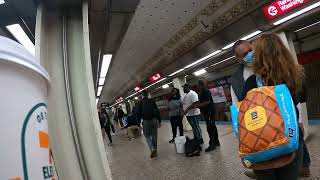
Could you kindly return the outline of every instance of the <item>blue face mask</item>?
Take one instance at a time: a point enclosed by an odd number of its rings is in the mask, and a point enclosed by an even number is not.
[[[250,65],[252,61],[254,53],[253,50],[249,52],[248,53],[244,58],[245,61],[247,65]]]

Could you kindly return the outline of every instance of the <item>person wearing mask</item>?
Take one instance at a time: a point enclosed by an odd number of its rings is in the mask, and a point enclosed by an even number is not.
[[[252,69],[255,74],[251,76],[246,80],[242,94],[239,99],[241,102],[246,96],[247,92],[254,88],[257,88],[257,74],[260,77],[263,84],[269,86],[273,86],[281,84],[286,84],[290,91],[295,105],[299,104],[299,93],[302,89],[302,84],[304,77],[304,71],[302,66],[295,62],[290,52],[286,47],[278,36],[274,34],[264,34],[259,37],[254,44],[254,59],[252,62]],[[298,179],[299,171],[302,165],[303,148],[303,136],[300,128],[299,139],[299,149],[294,153],[296,154],[294,160],[287,165],[276,169],[254,170],[255,175],[258,180],[294,180]],[[296,107],[297,114],[299,114],[298,110]]]
[[[115,135],[115,130],[114,126],[115,114],[111,106],[110,107],[110,103],[107,103],[106,107],[106,111],[108,116],[110,119],[111,124],[110,126],[112,131],[112,135]]]
[[[245,83],[245,82],[253,73],[251,63],[253,61],[254,55],[254,51],[252,45],[249,41],[243,40],[238,40],[233,46],[233,51],[235,55],[237,61],[240,65],[240,66],[236,72],[232,75],[231,80],[231,91],[232,103],[235,104],[237,103],[239,98],[242,96]],[[303,166],[300,172],[300,176],[305,177],[309,177],[310,175],[310,166],[311,162],[309,154],[308,149],[304,141],[302,142],[304,143],[303,148],[304,153],[303,156]],[[305,88],[304,87],[303,89],[299,95],[299,102],[302,103],[306,101],[305,91],[306,92]],[[256,179],[256,177],[253,171],[245,171],[245,175],[252,179]],[[299,125],[302,126],[302,122],[300,122]]]
[[[104,128],[107,135],[110,143],[107,145],[112,145],[111,129],[111,125],[110,120],[105,109],[106,108],[101,108],[98,112],[101,128]]]
[[[177,129],[179,126],[179,130],[180,136],[183,136],[183,126],[182,122],[183,118],[182,114],[183,112],[183,108],[182,104],[180,100],[181,98],[179,90],[180,89],[174,88],[171,91],[171,96],[169,100],[167,108],[168,108],[172,131],[173,136],[172,140],[169,141],[169,143],[173,143],[175,138],[176,138],[177,133]]]
[[[195,91],[191,90],[191,86],[187,83],[183,86],[184,92],[186,95],[182,98],[182,102],[184,111],[184,115],[186,115],[186,117],[192,128],[193,132],[194,138],[199,144],[203,144],[204,142],[202,136],[202,134],[201,129],[199,125],[199,121],[201,120],[200,110],[198,107],[199,100],[198,95]]]
[[[157,147],[157,143],[158,129],[160,126],[161,122],[160,113],[156,104],[154,100],[153,100],[148,97],[148,93],[144,90],[142,100],[139,106],[139,115],[138,119],[142,119],[143,121],[143,133],[144,135],[150,150],[151,151],[150,158],[154,158],[158,156]]]
[[[207,128],[207,132],[209,136],[209,147],[204,151],[207,152],[214,150],[216,146],[220,146],[220,143],[218,137],[218,133],[217,128],[215,124],[214,115],[215,110],[214,108],[214,104],[210,90],[209,90],[206,82],[204,79],[200,79],[198,82],[199,102],[198,106],[200,109],[202,117],[205,120]]]

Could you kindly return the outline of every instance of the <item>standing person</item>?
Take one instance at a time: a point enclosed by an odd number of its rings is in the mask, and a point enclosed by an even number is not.
[[[110,120],[111,125],[110,126],[112,131],[112,135],[115,135],[115,130],[114,126],[115,114],[112,108],[111,106],[110,108],[110,103],[107,103],[106,107],[106,111],[108,116]]]
[[[285,46],[281,40],[277,35],[273,34],[265,34],[258,38],[254,45],[254,61],[252,61],[252,67],[254,75],[250,76],[245,83],[243,93],[239,101],[242,101],[250,90],[257,87],[257,74],[261,79],[262,83],[265,85],[272,86],[282,84],[286,84],[290,91],[295,105],[297,105],[299,101],[299,92],[301,92],[304,75],[303,67],[295,62],[290,52]],[[300,128],[299,137],[299,149],[296,151],[294,160],[287,165],[276,169],[254,170],[254,172],[258,180],[294,180],[298,179],[299,171],[302,165],[303,147],[303,136]],[[297,114],[299,114],[298,110],[296,107]]]
[[[124,126],[123,121],[124,114],[123,110],[119,107],[117,110],[117,115],[120,126],[123,127]]]
[[[160,113],[156,104],[154,100],[148,98],[148,94],[145,90],[143,93],[143,98],[140,104],[139,111],[139,120],[142,119],[143,121],[143,133],[145,137],[150,150],[151,151],[150,158],[154,158],[158,156],[157,148],[157,144],[158,128],[159,127],[161,122]]]
[[[249,42],[245,40],[238,40],[233,46],[233,51],[235,55],[237,61],[240,65],[240,66],[231,77],[231,89],[230,87],[231,93],[232,103],[235,104],[237,103],[239,98],[242,96],[245,83],[246,80],[252,75],[253,75],[253,72],[250,66],[251,62],[253,58],[253,53],[252,44]],[[245,171],[245,175],[252,179],[256,179],[256,177],[253,171]]]
[[[183,112],[183,106],[180,99],[181,99],[180,93],[178,89],[177,88],[173,88],[170,95],[171,95],[170,100],[169,98],[168,106],[169,114],[171,125],[173,137],[172,140],[169,141],[169,143],[173,143],[177,133],[177,129],[179,126],[179,130],[180,136],[183,136],[183,126],[182,122],[183,118],[182,114]]]
[[[186,94],[182,99],[183,106],[184,110],[184,115],[186,115],[186,117],[192,128],[194,137],[198,142],[199,144],[203,144],[204,143],[200,126],[199,127],[199,122],[201,119],[200,113],[200,109],[198,107],[199,100],[198,95],[195,91],[191,90],[191,89],[190,85],[186,83],[183,87],[184,91]]]
[[[217,147],[215,146],[220,146],[220,143],[218,137],[218,133],[216,125],[215,126],[214,113],[215,113],[214,104],[210,90],[208,88],[206,81],[202,79],[201,78],[198,82],[199,97],[200,103],[199,102],[198,106],[200,109],[203,118],[206,122],[207,130],[210,140],[209,141],[209,147],[204,151],[207,152],[212,151]]]
[[[245,82],[253,73],[251,63],[253,61],[254,53],[252,45],[250,42],[244,40],[240,40],[235,43],[233,47],[233,51],[237,60],[240,65],[239,69],[232,75],[231,80],[231,91],[232,103],[235,104],[237,103],[239,98],[242,96],[245,83]],[[304,153],[303,156],[303,167],[300,172],[300,176],[303,177],[309,177],[310,175],[310,166],[311,162],[308,150],[306,145],[304,141],[302,142],[304,143],[303,148]],[[306,90],[304,87],[299,95],[299,102],[301,103],[306,102]],[[252,179],[256,179],[256,177],[253,171],[245,171],[245,175]],[[302,127],[302,122],[299,122],[300,126]]]
[[[110,143],[107,145],[111,145],[112,144],[111,129],[110,124],[111,126],[110,120],[105,109],[106,108],[101,108],[98,113],[99,113],[99,117],[101,128],[104,128],[107,135]]]

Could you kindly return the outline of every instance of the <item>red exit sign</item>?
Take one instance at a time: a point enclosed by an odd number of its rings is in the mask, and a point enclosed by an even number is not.
[[[159,74],[161,73],[156,73],[156,74],[149,78],[149,82],[152,83],[154,83],[161,79],[163,77]]]
[[[269,5],[264,8],[264,13],[269,20],[271,20],[284,14],[291,11],[296,8],[300,6],[309,2],[309,0],[278,0]]]

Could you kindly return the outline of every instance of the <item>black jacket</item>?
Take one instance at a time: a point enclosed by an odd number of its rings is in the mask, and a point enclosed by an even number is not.
[[[141,119],[148,121],[146,120],[151,120],[155,118],[160,122],[161,122],[160,113],[156,104],[154,100],[148,98],[144,98],[140,104],[139,105],[139,113],[138,118]]]

